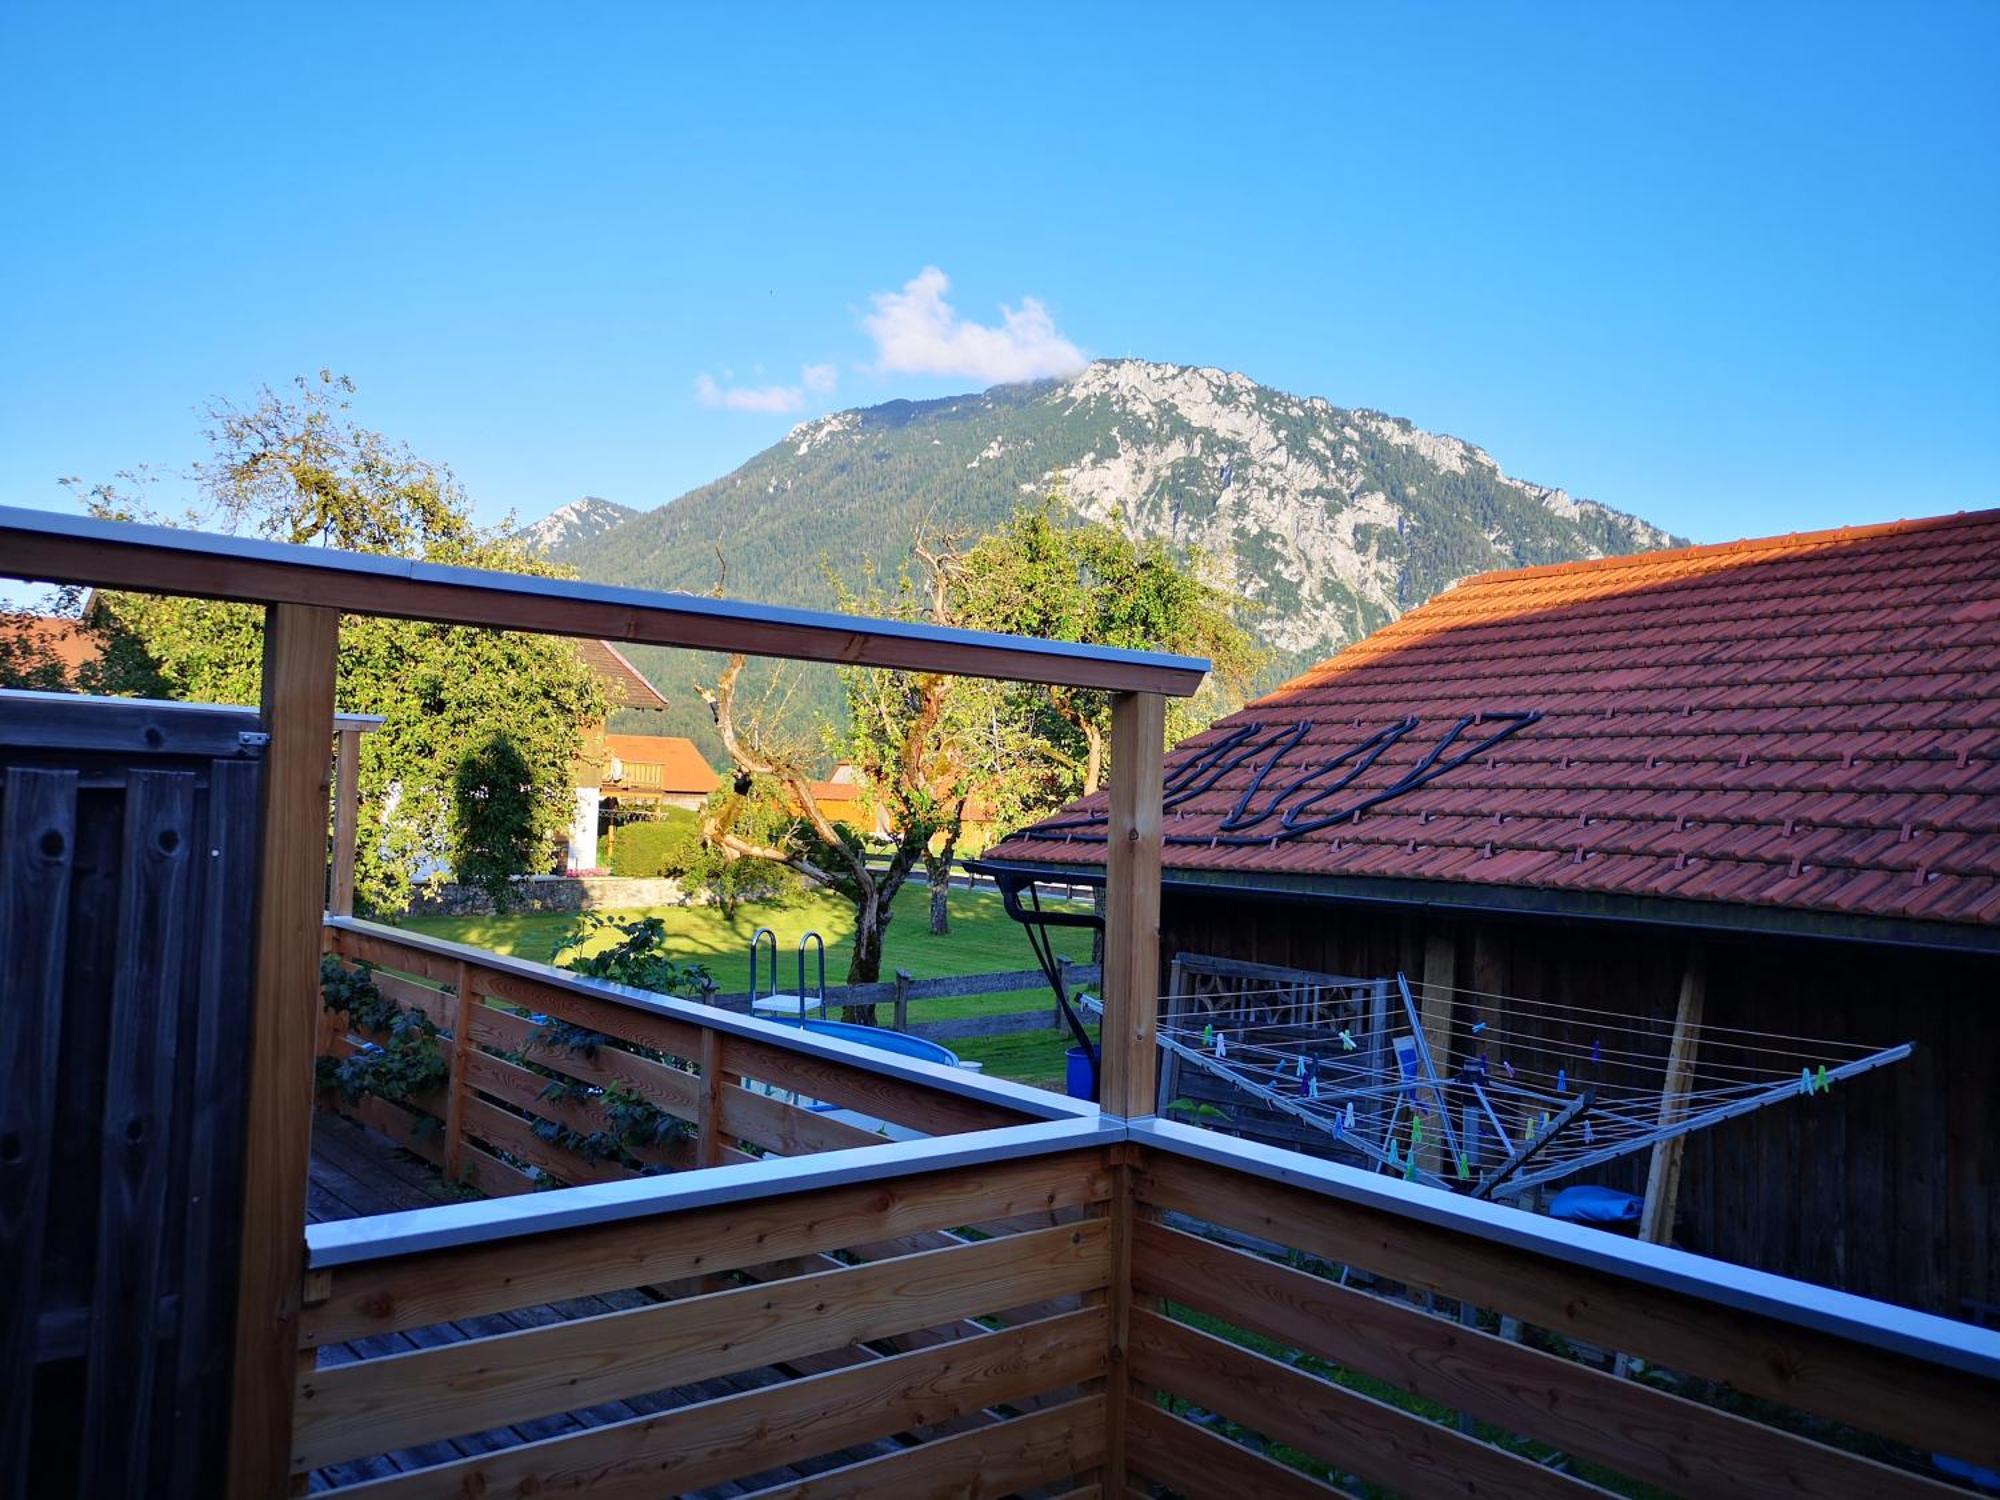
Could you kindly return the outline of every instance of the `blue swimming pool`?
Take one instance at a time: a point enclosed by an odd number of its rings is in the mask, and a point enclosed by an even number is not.
[[[915,1058],[951,1066],[959,1066],[960,1059],[950,1049],[927,1039],[883,1028],[836,1021],[809,1019],[802,1023],[808,1032],[871,1046]],[[768,1017],[782,1024],[800,1025],[799,1020],[780,1017]]]

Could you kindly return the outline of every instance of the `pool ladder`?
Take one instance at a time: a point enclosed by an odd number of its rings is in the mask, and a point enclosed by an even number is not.
[[[819,1015],[824,1016],[826,1009],[826,953],[824,939],[817,931],[808,931],[800,938],[797,949],[797,987],[794,996],[783,996],[777,991],[779,958],[778,942],[775,933],[767,927],[759,927],[751,938],[749,990],[751,1012],[758,1015],[760,998],[773,1003],[761,1013],[776,1016],[780,999],[790,999],[796,1002],[798,1020],[802,1026],[808,1017],[808,1000],[814,1001]],[[768,938],[770,962],[770,994],[759,996],[760,945]],[[817,961],[817,989],[809,995],[806,982],[808,944],[815,948]]]

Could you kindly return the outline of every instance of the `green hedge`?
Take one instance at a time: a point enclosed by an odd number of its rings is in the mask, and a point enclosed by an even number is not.
[[[635,877],[684,876],[700,850],[701,840],[698,815],[685,809],[668,807],[657,820],[629,823],[617,827],[611,841],[609,867],[613,875]]]

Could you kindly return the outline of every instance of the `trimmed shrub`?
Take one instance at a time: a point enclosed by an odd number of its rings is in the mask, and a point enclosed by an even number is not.
[[[618,825],[610,842],[612,846],[609,868],[614,875],[644,878],[663,876],[679,877],[687,875],[701,855],[702,841],[698,816],[687,809],[667,807],[658,819]]]

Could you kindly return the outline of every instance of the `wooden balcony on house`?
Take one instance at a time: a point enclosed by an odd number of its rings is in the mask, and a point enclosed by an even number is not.
[[[1200,663],[445,569],[0,511],[0,568],[56,581],[198,592],[267,606],[262,843],[228,1470],[236,1500],[319,1489],[362,1497],[948,1496],[1337,1496],[1359,1483],[1406,1495],[1942,1495],[1957,1492],[1933,1457],[2000,1469],[2000,1334],[1154,1119],[1152,1107],[1163,694],[1191,691]],[[1114,695],[1102,1107],[343,917],[323,917],[327,742],[339,610],[838,661],[1066,682]],[[308,1173],[313,1059],[380,1040],[320,1008],[314,978],[322,951],[372,967],[382,992],[428,1017],[448,1046],[445,1081],[421,1097],[348,1101],[352,1121],[324,1123],[318,1191]],[[596,1152],[613,1086],[679,1124],[643,1148]],[[459,1201],[423,1203],[423,1178],[371,1177],[359,1125],[431,1162]]]

